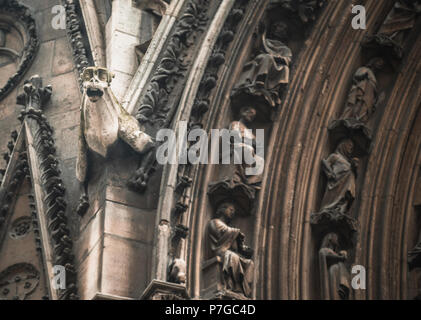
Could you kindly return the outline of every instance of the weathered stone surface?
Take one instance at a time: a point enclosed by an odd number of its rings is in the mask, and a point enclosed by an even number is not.
[[[402,13],[407,23],[402,23],[398,8],[412,1],[400,0],[391,12],[393,2],[366,0],[367,29],[355,31],[351,27],[350,1],[324,1],[172,0],[163,16],[140,10],[133,0],[75,1],[19,0],[29,6],[36,20],[41,42],[34,61],[16,87],[0,103],[0,155],[12,167],[19,162],[11,132],[21,127],[16,99],[19,94],[32,95],[23,81],[38,73],[53,89],[51,100],[43,106],[45,119],[40,116],[36,99],[27,105],[27,129],[29,133],[46,119],[54,131],[24,136],[20,144],[30,155],[32,180],[42,224],[38,235],[33,228],[26,236],[14,240],[16,221],[35,209],[25,198],[30,190],[26,187],[8,194],[0,186],[0,272],[22,261],[40,270],[40,285],[30,298],[43,298],[41,291],[48,291],[35,245],[45,248],[46,272],[51,274],[52,256],[75,256],[74,272],[69,268],[69,275],[77,280],[78,294],[82,299],[276,299],[352,298],[359,299],[411,299],[421,297],[421,278],[418,258],[420,215],[419,172],[421,140],[420,72],[419,10],[414,6]],[[177,129],[182,121],[187,121],[189,128],[221,129],[239,121],[238,112],[243,106],[252,107],[264,114],[239,129],[265,129],[265,169],[258,181],[248,181],[236,170],[215,165],[159,165],[149,179],[147,191],[141,194],[128,190],[126,181],[143,176],[137,170],[142,157],[121,141],[110,145],[108,155],[89,154],[89,209],[82,218],[75,213],[81,191],[75,176],[82,97],[78,80],[80,71],[95,64],[116,73],[110,88],[132,116],[141,107],[152,107],[153,113],[141,118],[146,133],[154,137],[159,128]],[[213,217],[213,205],[220,200],[208,196],[210,182],[220,181],[225,174],[255,189],[251,201],[245,201],[240,192],[220,193],[218,198],[231,198],[247,209],[247,214],[224,223],[238,235],[228,248],[209,252],[206,225]],[[320,159],[340,157],[335,150],[340,141],[348,136],[360,150],[323,174]],[[356,290],[348,295],[348,271],[355,264],[366,266],[368,290]],[[67,4],[68,30],[53,30],[51,7],[58,4]],[[63,198],[43,195],[46,180],[59,174],[66,192]],[[51,229],[59,232],[50,244],[46,201],[60,209],[65,202],[65,212],[50,210],[69,230],[52,223]],[[278,20],[293,30],[282,37],[283,47],[271,48],[278,36],[268,32]],[[0,87],[16,69],[0,51]],[[52,145],[56,150],[54,156],[59,164],[41,165],[39,160],[46,157],[38,151]],[[245,297],[241,281],[251,259],[256,265]],[[8,46],[18,52],[22,45],[15,29],[8,36]],[[0,158],[0,178],[8,185],[15,178],[4,171],[7,163]],[[233,88],[247,88],[249,79],[254,84],[240,100],[235,98]],[[369,63],[379,56],[386,58],[383,69],[372,69]],[[366,36],[374,36],[375,48],[361,47]],[[382,49],[385,45],[396,51],[402,60]],[[328,265],[320,262],[328,256],[338,260]],[[328,232],[338,235],[338,241],[325,237]],[[225,273],[235,279],[227,287]],[[99,115],[111,105],[100,104]],[[338,290],[336,278],[342,276],[342,287]],[[136,55],[136,46],[143,44],[141,54]],[[396,32],[387,32],[390,20]],[[342,241],[356,234],[356,241]],[[223,271],[224,262],[234,268]],[[277,78],[271,85],[269,72]],[[107,130],[99,131],[98,137],[104,137]],[[322,291],[322,284],[333,292]],[[274,97],[267,96],[274,87]]]
[[[74,68],[72,61],[69,58],[70,47],[68,42],[67,37],[56,39],[55,43],[53,61],[52,68],[52,72],[53,76],[55,76],[66,73],[71,72]]]
[[[108,234],[112,234],[119,237],[138,241],[147,244],[152,244],[154,229],[150,227],[155,223],[155,216],[154,211],[147,211],[131,207],[121,204],[109,201],[106,201],[104,215],[105,213],[104,222],[104,232]]]
[[[151,246],[135,241],[118,237],[112,235],[106,234],[104,238],[104,246],[102,266],[101,270],[102,274],[101,293],[125,297],[138,298],[140,294],[146,287],[149,277],[150,270],[148,265],[151,258]],[[139,266],[145,266],[141,270]]]

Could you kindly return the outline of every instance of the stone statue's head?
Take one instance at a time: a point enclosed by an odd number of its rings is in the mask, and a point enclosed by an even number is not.
[[[91,102],[96,102],[103,96],[104,90],[107,86],[108,88],[110,84],[114,75],[105,68],[95,67],[88,67],[84,69],[84,70],[81,76],[83,81],[83,87],[88,97]]]
[[[354,142],[350,139],[343,139],[339,144],[336,150],[341,154],[349,158],[351,158],[354,152]]]
[[[333,233],[328,233],[323,239],[321,247],[324,248],[329,248],[335,251],[335,252],[339,252],[340,246],[339,242],[339,238],[338,234],[331,232]]]
[[[240,113],[241,119],[242,119],[247,123],[249,123],[253,122],[256,117],[257,113],[256,109],[254,107],[250,106],[245,106],[247,107],[243,107],[240,109]]]
[[[234,203],[233,203],[229,201],[223,201],[218,207],[216,211],[216,217],[222,217],[227,218],[225,219],[229,221],[232,220],[234,218],[236,210]]]
[[[272,39],[284,40],[288,38],[288,27],[286,23],[281,21],[275,21],[270,24],[268,36]]]

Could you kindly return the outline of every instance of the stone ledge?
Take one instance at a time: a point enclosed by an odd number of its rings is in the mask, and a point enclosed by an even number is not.
[[[141,296],[139,300],[190,300],[186,287],[183,285],[162,281],[154,279],[150,283]]]

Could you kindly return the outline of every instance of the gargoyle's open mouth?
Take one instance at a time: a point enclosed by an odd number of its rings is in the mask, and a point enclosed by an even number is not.
[[[91,98],[94,97],[99,97],[99,98],[103,96],[103,90],[99,89],[100,88],[88,87],[86,91],[87,96]]]

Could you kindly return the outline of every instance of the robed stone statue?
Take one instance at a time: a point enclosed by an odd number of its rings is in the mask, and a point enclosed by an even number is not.
[[[320,283],[322,294],[322,298],[326,300],[349,300],[351,291],[350,280],[350,275],[345,263],[347,259],[347,251],[340,250],[339,239],[337,233],[329,233],[323,238],[319,254],[320,279]]]
[[[288,83],[290,78],[290,65],[292,58],[292,51],[284,42],[287,37],[287,27],[285,23],[279,22],[274,22],[269,28],[268,33],[265,29],[261,37],[261,47],[258,55],[244,65],[241,75],[234,90],[236,94],[245,93],[264,97],[272,108],[281,103],[279,95],[281,86]]]
[[[252,254],[252,250],[244,244],[245,236],[240,230],[229,225],[235,214],[236,210],[235,205],[230,202],[224,202],[219,205],[214,218],[207,224],[207,229],[209,257],[219,256],[222,261],[222,270],[226,289],[238,293],[242,294],[246,297],[251,297],[252,291],[252,285],[254,269],[254,264],[251,258]]]
[[[355,171],[357,164],[357,159],[351,158],[354,146],[353,140],[346,139],[340,142],[334,153],[333,153],[326,159],[322,160],[322,164],[323,170],[328,180],[320,211],[333,211],[339,214],[346,214],[350,208],[355,198]]]

